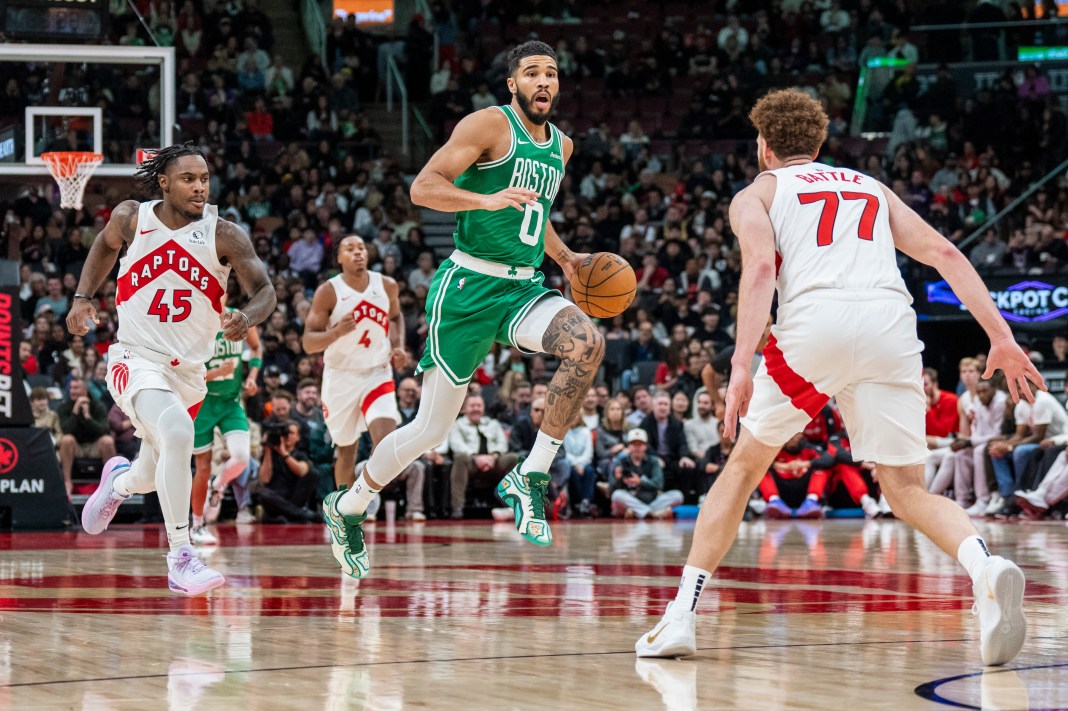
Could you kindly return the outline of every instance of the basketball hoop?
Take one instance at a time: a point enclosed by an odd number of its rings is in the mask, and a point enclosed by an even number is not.
[[[81,209],[84,190],[91,175],[95,169],[103,160],[103,154],[88,152],[47,152],[40,155],[59,186],[61,199],[60,204],[62,208]]]

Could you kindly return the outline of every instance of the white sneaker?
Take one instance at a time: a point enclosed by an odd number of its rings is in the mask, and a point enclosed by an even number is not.
[[[879,508],[879,515],[883,517],[892,517],[893,513],[889,504],[885,496],[881,494],[878,504]]]
[[[882,511],[878,503],[869,495],[864,495],[860,502],[866,518],[873,519],[881,515]]]
[[[989,500],[977,500],[973,505],[965,509],[965,513],[970,517],[977,518],[984,516],[986,510],[989,505]]]
[[[220,512],[223,492],[216,490],[215,485],[219,477],[212,475],[209,482],[204,509],[204,519],[206,523],[211,524],[217,522]]]
[[[192,528],[189,535],[191,543],[195,545],[218,545],[218,538],[208,530],[204,525]]]
[[[186,544],[167,555],[168,577],[169,588],[173,591],[189,595],[195,595],[207,592],[224,584],[225,580],[221,574],[205,565],[197,556],[190,545]]]
[[[747,504],[749,509],[757,516],[763,515],[767,507],[767,502],[762,498],[751,498]]]
[[[1025,581],[1023,573],[1016,564],[1000,556],[991,556],[973,586],[975,601],[972,612],[980,617],[980,652],[984,665],[1002,665],[1011,661],[1020,651],[1026,639],[1026,621],[1022,609]]]
[[[252,512],[247,508],[243,508],[238,511],[235,521],[238,524],[252,524],[256,522],[256,519]]]
[[[422,512],[412,512],[407,515],[408,520],[412,521],[414,523],[418,523],[427,521],[426,515]]]
[[[674,600],[668,607],[663,616],[655,627],[636,641],[635,650],[638,657],[672,657],[691,656],[696,654],[696,612],[683,609],[675,610]]]
[[[1002,496],[998,492],[993,492],[988,505],[984,511],[984,516],[993,516],[1003,508],[1005,502]]]
[[[1049,510],[1049,505],[1041,494],[1037,491],[1031,491],[1017,490],[1014,494],[1018,504],[1026,511],[1035,515],[1044,516],[1048,514]]]

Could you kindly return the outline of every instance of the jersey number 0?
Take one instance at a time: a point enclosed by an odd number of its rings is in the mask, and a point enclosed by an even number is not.
[[[531,204],[527,204],[524,211],[524,215],[519,234],[519,238],[524,244],[533,246],[537,245],[542,231],[544,220],[544,209],[541,203],[536,202]]]

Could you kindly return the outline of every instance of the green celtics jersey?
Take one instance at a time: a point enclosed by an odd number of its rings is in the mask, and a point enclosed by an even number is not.
[[[561,134],[552,124],[547,124],[549,137],[545,143],[536,142],[510,105],[497,107],[507,117],[511,131],[511,147],[506,155],[494,161],[473,164],[455,180],[456,187],[481,194],[492,194],[511,187],[520,187],[534,190],[540,194],[535,204],[526,206],[523,211],[507,208],[495,211],[475,210],[457,212],[457,228],[454,238],[457,248],[474,257],[515,267],[539,267],[544,257],[544,238],[546,221],[564,174],[563,141]]]
[[[243,382],[242,355],[245,344],[244,340],[235,342],[225,339],[221,330],[216,335],[214,356],[207,363],[205,368],[210,369],[223,365],[228,359],[234,361],[234,370],[231,375],[221,378],[211,380],[207,382],[208,395],[236,400],[240,398]],[[228,313],[235,310],[227,308]]]

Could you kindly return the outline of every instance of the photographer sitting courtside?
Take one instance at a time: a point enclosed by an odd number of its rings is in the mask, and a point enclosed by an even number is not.
[[[318,476],[306,456],[296,449],[300,438],[300,428],[296,421],[291,421],[265,423],[264,434],[263,460],[259,472],[259,500],[264,509],[264,521],[269,522],[322,522],[322,516],[313,508]]]

